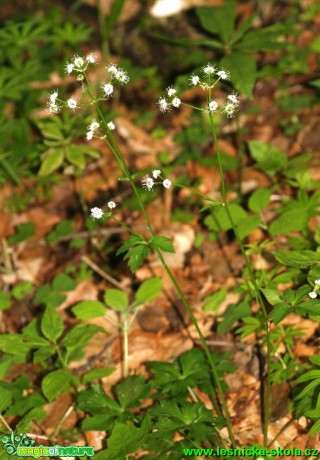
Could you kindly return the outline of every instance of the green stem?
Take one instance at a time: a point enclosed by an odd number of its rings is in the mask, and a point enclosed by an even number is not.
[[[128,354],[129,356],[128,350],[129,346],[128,341],[128,315],[127,313],[123,313],[122,333],[123,335],[123,376],[125,379],[128,375]]]
[[[220,151],[212,115],[210,113],[209,115],[212,133],[217,154],[221,187],[221,192],[227,215],[234,232],[246,266],[255,290],[257,300],[260,305],[264,315],[266,335],[267,351],[267,363],[266,386],[266,394],[264,408],[263,433],[264,435],[264,445],[267,446],[268,442],[268,430],[269,414],[270,392],[271,383],[270,379],[271,349],[270,332],[267,318],[268,316],[266,308],[254,275],[253,270],[246,253],[237,229],[234,222],[228,205],[226,189]]]
[[[1,413],[0,415],[0,420],[3,424],[8,430],[10,432],[12,432],[13,431],[6,421],[3,417]]]
[[[109,39],[106,27],[106,22],[103,13],[102,4],[102,0],[97,0],[97,9],[98,17],[99,31],[101,39],[101,42],[102,52],[105,62],[108,62],[110,54],[109,45]]]

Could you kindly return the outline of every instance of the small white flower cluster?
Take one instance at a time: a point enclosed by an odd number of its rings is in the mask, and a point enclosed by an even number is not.
[[[172,183],[169,179],[163,179],[161,176],[161,170],[153,170],[152,173],[152,178],[148,175],[145,176],[142,180],[142,184],[143,188],[149,191],[151,191],[156,184],[162,184],[164,188],[168,189],[171,187]],[[160,176],[161,182],[155,182]]]
[[[58,101],[58,90],[54,90],[49,96],[48,109],[50,113],[58,113],[60,109],[61,106]]]
[[[101,208],[95,207],[91,209],[91,217],[94,221],[96,219],[98,220],[104,217],[105,215],[105,214]],[[106,214],[109,216],[111,215],[113,209],[117,206],[115,202],[114,201],[110,201],[107,203],[107,207],[108,207],[110,211]]]
[[[111,76],[109,82],[102,85],[102,89],[104,94],[107,98],[113,94],[114,90],[114,84],[121,84],[119,85],[127,84],[129,81],[129,77],[127,73],[124,69],[120,68],[118,68],[116,64],[112,64],[107,67],[106,68],[109,73]]]
[[[202,68],[203,77],[192,73],[190,80],[190,84],[193,86],[200,86],[203,90],[208,91],[209,99],[208,106],[204,109],[199,109],[211,114],[216,112],[219,108],[217,101],[211,99],[211,89],[221,80],[228,80],[230,77],[230,72],[224,69],[219,70],[212,64],[209,63]],[[171,110],[171,107],[179,107],[182,103],[180,99],[176,95],[176,90],[170,86],[167,90],[167,97],[161,97],[157,103],[159,106],[161,112],[165,112]],[[222,106],[221,111],[226,114],[229,118],[234,116],[236,110],[239,104],[239,96],[235,92],[227,96],[227,102]]]
[[[78,100],[73,97],[71,97],[65,102],[59,99],[58,98],[58,90],[54,90],[50,95],[49,93],[48,109],[49,113],[57,113],[60,111],[61,107],[66,106],[72,110],[76,110],[78,107]]]
[[[86,135],[86,139],[88,140],[92,140],[96,131],[99,130],[100,126],[100,123],[95,120],[93,120],[88,127],[88,130]],[[115,129],[115,124],[111,121],[106,124],[111,131]]]
[[[93,64],[96,63],[96,59],[92,53],[83,58],[83,57],[78,56],[74,56],[71,62],[67,62],[66,67],[66,73],[69,75],[73,72],[83,73],[87,68],[89,64]]]
[[[160,97],[157,103],[158,104],[161,112],[163,112],[170,111],[172,106],[177,109],[181,104],[181,102],[180,98],[178,98],[176,94],[176,90],[172,87],[168,87],[166,91],[167,91],[167,98],[165,97]]]
[[[313,292],[312,290],[309,294],[309,297],[312,299],[316,299],[318,294],[318,292],[320,288],[320,279],[316,279],[314,282],[314,287]]]

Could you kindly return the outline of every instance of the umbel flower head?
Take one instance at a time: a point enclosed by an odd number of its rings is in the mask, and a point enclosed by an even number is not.
[[[171,180],[167,179],[163,179],[161,176],[161,170],[156,169],[152,171],[152,174],[153,178],[148,175],[146,175],[142,180],[142,185],[146,190],[151,191],[156,184],[162,184],[164,188],[170,189],[168,188],[170,188],[172,184]],[[155,182],[159,177],[161,180],[161,182]]]
[[[320,290],[320,279],[316,279],[315,281],[314,279],[314,286],[313,291],[309,292],[309,297],[312,299],[316,299],[318,295],[318,291]]]
[[[228,70],[224,69],[219,69],[210,63],[209,63],[201,68],[202,75],[192,74],[190,78],[190,84],[194,87],[198,86],[204,90],[207,94],[207,107],[197,108],[198,110],[213,114],[219,110],[230,118],[234,116],[239,104],[239,96],[234,92],[227,96],[227,103],[219,105],[212,97],[212,90],[220,80],[225,81],[230,80],[230,74]],[[157,103],[161,112],[165,112],[170,111],[172,107],[177,108],[184,104],[177,95],[177,91],[171,86],[167,88],[167,95],[160,97]]]

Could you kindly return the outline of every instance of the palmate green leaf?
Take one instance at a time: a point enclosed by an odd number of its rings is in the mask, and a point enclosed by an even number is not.
[[[270,289],[266,288],[267,289],[261,289],[262,292],[266,298],[269,303],[274,306],[280,303],[281,303],[281,294],[278,290],[274,289]]]
[[[221,6],[215,7],[200,7],[195,10],[199,18],[202,27],[207,31],[211,33],[219,35],[224,43],[228,43],[231,37],[234,26],[236,14],[236,2],[233,0],[229,0]]]
[[[12,393],[8,389],[2,388],[1,387],[0,396],[0,413],[4,412],[10,405],[12,401]]]
[[[318,316],[320,313],[320,300],[318,299],[314,299],[312,300],[308,300],[305,302],[301,303],[296,306],[296,312],[301,315],[306,315],[306,314]]]
[[[147,245],[143,244],[135,247],[128,250],[128,252],[125,257],[125,259],[128,259],[128,265],[130,269],[133,273],[141,266],[145,258],[149,255],[151,251]]]
[[[298,400],[299,400],[305,397],[306,395],[311,394],[316,387],[320,386],[320,378],[318,378],[314,380],[307,385],[296,398]]]
[[[146,243],[146,242],[145,238],[141,235],[135,234],[136,235],[131,235],[123,244],[118,250],[115,255],[119,255],[127,251],[128,249],[133,247],[137,245],[141,245],[141,243]]]
[[[249,52],[270,51],[286,48],[289,44],[284,40],[279,40],[280,37],[289,32],[288,28],[292,29],[292,25],[282,23],[278,23],[267,27],[251,30],[245,34],[242,40],[238,45],[240,48]]]
[[[217,329],[218,333],[224,334],[229,331],[232,326],[234,322],[247,316],[250,315],[251,311],[249,303],[246,301],[241,301],[238,305],[230,304],[224,314],[222,322],[219,324]]]
[[[15,355],[25,354],[30,348],[27,342],[26,342],[21,334],[1,334],[0,337],[0,351],[10,354]]]
[[[243,239],[247,237],[254,230],[260,225],[261,221],[260,217],[256,215],[249,215],[244,219],[240,220],[237,225],[237,231],[240,238],[241,239]]]
[[[60,369],[49,373],[44,377],[41,383],[41,387],[42,391],[45,396],[50,402],[56,399],[60,395],[66,392],[70,389],[73,378],[72,374],[68,370],[64,369]]]
[[[227,290],[224,288],[209,296],[204,299],[204,311],[209,312],[215,311],[219,308],[221,304],[226,298],[227,294]]]
[[[151,415],[157,418],[154,424],[156,429],[155,436],[160,438],[173,436],[177,432],[182,432],[186,430],[191,437],[197,437],[199,431],[203,433],[206,424],[209,424],[211,432],[215,423],[215,419],[212,415],[212,411],[205,408],[203,404],[199,403],[192,403],[185,401],[181,404],[171,400],[160,401],[160,405],[150,410]]]
[[[55,346],[51,345],[53,346],[47,345],[49,346],[43,346],[37,350],[35,352],[33,355],[33,361],[35,364],[40,363],[56,353],[56,351]]]
[[[15,244],[26,240],[34,236],[35,234],[35,226],[33,222],[25,222],[20,224],[15,227],[15,234],[9,237],[8,240],[10,243]]]
[[[101,327],[97,326],[93,324],[79,324],[74,327],[66,334],[61,343],[65,347],[71,350],[79,348],[82,349],[95,333],[100,332],[106,333],[106,330]]]
[[[31,428],[33,420],[34,421],[40,422],[39,421],[44,419],[47,417],[47,413],[45,411],[43,407],[35,407],[29,411],[19,422],[16,426],[16,431],[19,433],[23,433],[28,432]]]
[[[86,431],[86,430],[91,431],[111,431],[113,427],[116,416],[117,415],[111,414],[104,414],[102,415],[96,415],[92,417],[88,417],[84,419],[81,425],[81,428]]]
[[[44,336],[49,340],[55,342],[62,335],[64,327],[63,322],[60,316],[57,312],[54,307],[46,307],[44,314],[41,321],[41,330]]]
[[[10,309],[10,297],[8,293],[6,292],[0,292],[0,311],[3,311],[8,309],[9,307]]]
[[[119,416],[123,411],[120,405],[106,394],[102,386],[95,384],[90,390],[84,391],[79,393],[77,399],[77,405],[80,409],[90,413],[90,414],[94,415],[103,413],[103,414],[107,413],[108,415]]]
[[[111,367],[100,367],[88,372],[84,375],[82,379],[83,383],[86,383],[106,377],[112,374],[116,369],[117,368]]]
[[[269,227],[269,233],[274,236],[290,234],[289,233],[303,230],[307,227],[309,216],[307,210],[302,208],[297,209],[293,209],[288,211],[284,213],[277,219],[272,222]]]
[[[82,170],[85,166],[86,165],[86,161],[85,157],[83,153],[78,147],[77,145],[70,145],[65,148],[65,152],[66,158],[70,163],[74,165],[78,168]]]
[[[312,435],[320,432],[320,420],[318,420],[310,429],[308,432],[308,434]]]
[[[315,365],[320,367],[320,356],[312,356],[308,359],[314,364],[315,364]]]
[[[290,306],[284,303],[283,303],[276,305],[272,311],[269,316],[274,320],[274,324],[276,325],[280,323],[288,314],[292,312],[292,308],[290,308]]]
[[[285,266],[297,268],[306,268],[313,265],[320,263],[320,253],[310,250],[280,250],[271,252],[279,263]]]
[[[138,451],[144,444],[149,434],[151,428],[149,423],[142,424],[141,428],[138,428],[131,424],[116,423],[110,437],[107,440],[108,448],[95,454],[94,460],[127,460],[129,455]]]
[[[160,389],[162,393],[169,392],[175,395],[188,393],[188,387],[193,388],[209,379],[208,367],[202,351],[196,348],[187,352],[183,353],[180,357],[175,359],[172,363],[160,362],[148,362],[147,366],[154,375],[151,383],[156,388]]]
[[[114,391],[120,404],[123,409],[130,408],[139,407],[141,399],[147,399],[149,395],[151,385],[146,383],[144,376],[129,376],[118,384],[117,385]]]
[[[47,154],[42,163],[38,174],[40,177],[44,177],[49,175],[58,169],[62,164],[64,160],[64,150],[61,148],[52,148],[47,151]]]
[[[320,370],[312,370],[302,375],[297,379],[296,383],[300,383],[305,382],[309,380],[313,380],[319,378],[320,378]]]
[[[15,403],[6,411],[6,416],[23,416],[29,411],[35,407],[43,406],[47,402],[43,395],[39,392],[35,391],[35,392],[26,396],[17,399]]]
[[[225,207],[216,207],[212,209],[211,215],[205,217],[205,223],[209,229],[217,232],[221,230],[223,231],[230,230],[232,226],[226,212]],[[231,214],[233,220],[236,226],[238,222],[247,217],[246,211],[239,205],[235,203],[231,203],[229,206],[229,210]]]
[[[154,249],[156,250],[159,249],[165,252],[174,253],[175,253],[175,250],[172,244],[169,239],[169,238],[163,236],[159,236],[155,235],[150,241],[150,246]]]
[[[61,273],[53,278],[52,287],[53,291],[63,291],[61,292],[74,290],[76,288],[77,284],[72,278],[64,273]]]
[[[229,54],[224,56],[220,62],[221,66],[225,68],[230,71],[232,84],[234,85],[235,89],[249,98],[252,98],[252,92],[256,78],[257,74],[256,63],[255,58],[251,54],[241,51],[236,50]]]
[[[265,209],[269,202],[271,194],[271,190],[265,188],[261,188],[256,190],[255,190],[250,197],[248,202],[248,206],[251,211],[256,212],[260,212],[264,210],[262,209]]]
[[[62,141],[64,138],[63,130],[63,126],[60,119],[59,118],[51,117],[52,118],[39,119],[35,121],[35,122],[37,126],[40,130],[42,135],[46,138],[57,141]]]
[[[129,300],[127,294],[120,290],[116,289],[109,289],[105,292],[104,296],[104,300],[107,305],[111,308],[115,310],[120,312],[126,310],[128,306]]]
[[[287,158],[283,152],[269,144],[262,141],[254,141],[249,141],[249,147],[250,153],[253,159],[257,160],[257,167],[262,170],[266,172],[276,172],[284,170],[286,167],[288,162]]]
[[[88,300],[79,303],[71,309],[74,315],[78,318],[82,320],[86,320],[98,317],[104,316],[105,312],[106,312],[106,308],[101,302],[93,300]]]
[[[138,289],[135,295],[136,300],[135,304],[141,305],[155,299],[159,294],[161,292],[163,283],[162,284],[162,279],[159,277],[153,277],[143,282]]]

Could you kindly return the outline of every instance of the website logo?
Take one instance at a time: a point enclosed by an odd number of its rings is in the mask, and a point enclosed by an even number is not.
[[[32,439],[25,434],[19,435],[15,435],[13,431],[10,435],[2,435],[1,440],[4,448],[9,455],[15,455],[21,457],[32,457],[37,458],[44,457],[52,457],[61,456],[66,457],[70,456],[84,457],[86,456],[91,457],[95,455],[93,446],[62,446],[58,445],[52,446],[46,446],[42,445],[34,446],[35,440]]]

